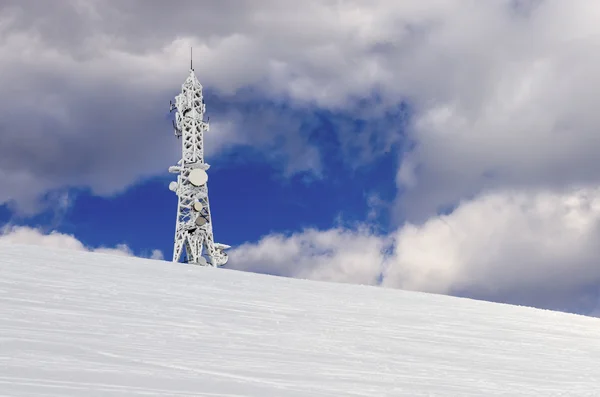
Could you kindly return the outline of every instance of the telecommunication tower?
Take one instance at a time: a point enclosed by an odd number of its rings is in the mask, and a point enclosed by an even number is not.
[[[187,263],[212,266],[221,266],[227,263],[228,257],[226,251],[230,246],[214,242],[212,222],[207,187],[209,165],[204,160],[204,132],[209,131],[209,122],[204,120],[205,106],[202,90],[202,86],[195,75],[192,63],[190,61],[190,72],[182,87],[181,93],[175,97],[175,103],[171,102],[170,111],[176,110],[173,126],[175,135],[182,142],[182,157],[175,166],[169,167],[169,172],[178,174],[176,182],[170,182],[169,189],[178,195],[178,204],[173,257],[173,262],[179,262],[184,250]]]

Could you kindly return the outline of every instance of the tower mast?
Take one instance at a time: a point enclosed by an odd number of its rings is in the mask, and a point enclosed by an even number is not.
[[[175,103],[171,103],[170,111],[176,110],[174,123],[175,137],[181,138],[182,148],[182,157],[175,166],[169,167],[169,172],[178,174],[176,181],[170,183],[169,188],[178,195],[178,204],[173,256],[173,262],[179,262],[184,249],[188,263],[212,266],[221,266],[227,263],[228,257],[225,251],[229,246],[214,242],[212,222],[207,187],[209,165],[204,160],[204,147],[203,136],[209,129],[208,121],[204,121],[205,107],[202,90],[202,86],[195,75],[192,62],[190,60],[190,72],[182,87],[181,93],[175,97]]]

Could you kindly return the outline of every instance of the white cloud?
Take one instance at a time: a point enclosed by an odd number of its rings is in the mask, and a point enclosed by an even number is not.
[[[387,240],[375,235],[366,227],[362,227],[355,230],[339,228],[323,231],[311,229],[288,236],[277,234],[267,236],[255,244],[248,243],[232,249],[228,266],[235,269],[259,272],[277,275],[324,281],[331,281],[362,284],[377,284],[384,260],[384,253],[386,246]]]
[[[125,244],[117,244],[116,247],[112,248],[106,248],[104,247],[96,248],[92,250],[93,252],[104,253],[122,256],[134,256],[133,251]]]
[[[102,253],[123,256],[134,256],[133,251],[125,244],[119,244],[115,247],[103,247],[91,248],[86,246],[80,241],[72,235],[60,233],[55,231],[47,233],[37,228],[33,228],[25,226],[7,225],[0,229],[0,243],[20,244],[80,251],[85,251]],[[163,260],[163,255],[160,250],[153,250],[148,257],[151,259]]]
[[[375,235],[367,226],[352,230],[340,228],[323,231],[309,230],[289,236],[271,235],[254,244],[246,244],[231,251],[231,266],[240,269],[293,277],[377,285],[381,276],[383,286],[417,291],[466,296],[488,300],[585,313],[594,313],[600,311],[600,188],[569,189],[559,193],[546,190],[507,190],[484,194],[463,202],[449,215],[432,217],[422,224],[406,224],[388,236]]]
[[[588,310],[597,305],[600,279],[600,188],[580,188],[561,192],[524,190],[487,193],[462,203],[449,215],[431,218],[421,225],[407,224],[395,233],[395,254],[389,261],[383,284],[391,287],[447,294],[467,294],[477,298],[568,310]]]
[[[164,255],[161,250],[155,249],[155,251],[154,249],[149,257],[151,259],[160,260],[164,260]]]
[[[53,232],[47,234],[43,233],[38,229],[31,228],[23,226],[4,226],[0,232],[0,242],[8,243],[32,245],[46,247],[83,251],[88,249],[78,240],[74,236]]]

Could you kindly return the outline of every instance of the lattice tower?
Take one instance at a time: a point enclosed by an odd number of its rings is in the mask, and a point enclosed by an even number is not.
[[[195,75],[193,67],[190,67],[190,72],[182,87],[181,93],[175,97],[175,102],[171,103],[170,111],[176,110],[174,123],[175,137],[181,139],[182,147],[182,158],[178,161],[178,165],[169,167],[169,172],[178,174],[176,182],[172,182],[168,187],[178,195],[178,204],[173,257],[173,262],[180,262],[184,249],[186,261],[193,264],[213,266],[222,266],[227,262],[228,257],[225,251],[229,246],[214,242],[212,222],[207,186],[209,165],[204,160],[204,133],[210,130],[208,120],[204,121],[205,107],[202,90],[202,86]]]

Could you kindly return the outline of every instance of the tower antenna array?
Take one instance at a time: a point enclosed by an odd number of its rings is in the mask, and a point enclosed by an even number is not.
[[[182,157],[175,166],[169,167],[169,172],[178,174],[176,182],[170,182],[169,189],[175,192],[178,197],[178,204],[173,256],[173,262],[179,262],[184,249],[188,263],[212,266],[221,266],[227,263],[228,257],[225,251],[230,246],[214,242],[212,222],[207,187],[208,176],[207,171],[211,166],[204,161],[204,147],[203,136],[209,129],[208,121],[204,121],[205,106],[202,90],[202,86],[194,73],[192,61],[190,59],[190,72],[182,87],[181,93],[175,97],[175,103],[171,102],[170,111],[176,110],[174,126],[174,133],[177,138],[181,138],[182,148]]]

